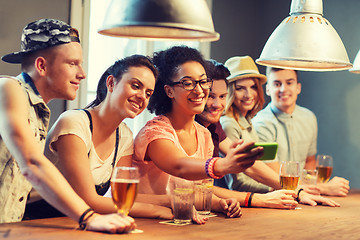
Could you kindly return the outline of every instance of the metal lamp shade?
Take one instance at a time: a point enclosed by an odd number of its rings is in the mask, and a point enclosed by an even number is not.
[[[103,25],[98,31],[100,34],[117,37],[138,38],[165,40],[189,40],[214,41],[219,39],[219,34],[215,32],[210,11],[205,0],[112,0],[108,8],[105,16]]]
[[[322,17],[322,0],[292,0],[290,16],[284,19],[271,35],[265,45],[260,57],[256,61],[258,64],[272,67],[310,71],[329,71],[346,70],[352,67],[344,46],[340,38],[335,30],[332,26],[326,19]]]
[[[360,74],[360,50],[359,50],[356,56],[353,64],[353,68],[349,69],[349,71],[353,73]]]

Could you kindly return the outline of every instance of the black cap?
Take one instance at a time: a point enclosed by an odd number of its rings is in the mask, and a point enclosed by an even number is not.
[[[2,60],[9,63],[22,63],[22,57],[27,54],[36,51],[41,50],[58,45],[73,42],[80,42],[79,37],[78,31],[74,28],[73,28],[68,24],[62,21],[54,19],[40,19],[42,20],[35,21],[28,24],[23,30],[21,38],[21,51],[12,53],[3,56]]]

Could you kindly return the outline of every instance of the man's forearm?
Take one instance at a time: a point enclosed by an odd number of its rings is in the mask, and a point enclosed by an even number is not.
[[[280,183],[279,180],[279,175],[271,168],[264,163],[260,161],[256,161],[254,165],[251,167],[245,170],[245,174],[257,181],[273,188],[277,190],[277,189],[281,189]]]
[[[52,163],[44,157],[47,160],[44,162],[38,162],[32,166],[30,166],[23,171],[24,175],[34,188],[40,195],[43,198],[53,206],[76,221],[77,221],[82,213],[89,207],[82,198],[77,195],[63,176]]]
[[[243,206],[245,205],[245,198],[247,193],[245,192],[243,192],[235,191],[223,188],[215,186],[213,188],[213,192],[217,197],[225,199],[231,198],[235,198],[239,203],[240,201],[240,205]]]

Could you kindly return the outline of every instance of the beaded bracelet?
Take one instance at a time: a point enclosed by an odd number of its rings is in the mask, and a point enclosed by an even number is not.
[[[218,157],[214,157],[212,158],[211,158],[206,161],[205,168],[206,174],[210,177],[214,179],[219,179],[223,177],[224,176],[221,176],[215,175],[214,170],[215,165],[216,161],[220,158]]]
[[[211,161],[212,163],[211,168],[211,172],[210,172],[212,176],[212,178],[216,179],[220,179],[224,177],[224,175],[215,175],[215,171],[214,168],[215,170],[215,165],[216,161],[220,159],[220,157],[216,157]]]
[[[251,193],[252,192],[248,192],[245,199],[245,204],[244,202],[246,208],[247,207],[249,206],[249,200]]]
[[[248,200],[248,207],[251,207],[252,197],[253,199],[254,192],[251,192],[251,193]]]
[[[214,158],[211,158],[207,159],[207,160],[205,164],[205,171],[207,175],[207,176],[211,178],[210,174],[209,173],[209,162]]]
[[[80,217],[78,222],[79,224],[79,229],[82,230],[86,230],[88,221],[90,217],[94,215],[95,213],[95,212],[92,208],[88,208],[88,209],[84,211]],[[90,214],[87,213],[91,212],[90,213]]]
[[[295,200],[296,200],[299,204],[300,200],[299,196],[300,192],[304,190],[303,188],[300,188],[297,193],[297,196]]]
[[[214,165],[214,161],[216,161],[216,158],[214,157],[209,161],[208,170],[209,176],[212,178],[214,178],[214,172],[213,174]]]

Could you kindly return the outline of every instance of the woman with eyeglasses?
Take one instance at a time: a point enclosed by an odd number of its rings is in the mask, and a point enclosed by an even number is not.
[[[243,151],[251,146],[253,142],[244,144],[242,140],[236,141],[225,158],[212,158],[213,152],[213,145],[210,132],[199,124],[194,121],[195,115],[203,112],[213,81],[207,77],[204,60],[201,54],[195,49],[183,46],[177,46],[154,54],[153,60],[160,73],[152,96],[149,101],[148,109],[157,115],[142,128],[135,139],[135,150],[134,163],[139,166],[141,177],[140,193],[163,195],[167,194],[172,176],[183,178],[189,180],[196,180],[208,178],[219,178],[228,173],[235,173],[240,172],[249,167],[262,155],[263,148],[259,147],[246,152]],[[222,212],[231,217],[239,217],[241,213],[239,203],[234,199],[221,199],[215,197],[212,206],[212,210]],[[204,223],[205,218],[200,218],[195,213],[193,220],[199,223]]]

